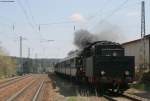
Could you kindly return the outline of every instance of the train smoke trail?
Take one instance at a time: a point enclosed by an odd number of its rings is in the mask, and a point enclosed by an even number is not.
[[[97,41],[102,41],[106,40],[108,41],[112,41],[117,42],[115,41],[119,42],[123,39],[121,38],[124,38],[119,32],[114,29],[116,28],[110,27],[112,28],[107,27],[107,29],[104,29],[100,31],[98,31],[95,33],[90,33],[89,31],[85,30],[82,29],[75,32],[74,43],[79,49],[83,49],[85,47],[89,44]]]
[[[79,30],[75,32],[74,43],[78,48],[82,49],[89,44],[95,41],[96,40],[93,34],[92,35],[89,31],[85,30],[81,29],[83,30]]]

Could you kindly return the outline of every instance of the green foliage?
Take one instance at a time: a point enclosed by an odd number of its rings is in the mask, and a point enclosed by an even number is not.
[[[136,83],[138,84],[134,84],[130,85],[131,88],[135,88],[140,90],[144,90],[145,86],[143,83]]]
[[[4,51],[5,50],[0,49],[0,78],[2,78],[14,75],[16,74],[16,62],[15,61],[10,58],[12,57],[8,57]]]
[[[33,71],[33,64],[31,63],[33,63],[32,59],[30,59],[26,60],[23,64],[23,72],[26,73],[32,73]]]
[[[144,73],[142,78],[142,82],[146,84],[150,84],[150,72],[146,72],[148,73]]]
[[[140,83],[136,83],[138,84],[131,84],[130,87],[133,88],[140,90],[150,91],[150,84]]]
[[[68,97],[67,101],[77,101],[77,98],[75,97]]]

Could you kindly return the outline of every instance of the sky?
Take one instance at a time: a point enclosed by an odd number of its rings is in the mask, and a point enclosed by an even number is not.
[[[115,41],[121,43],[129,41],[140,38],[140,30],[141,0],[15,0],[15,2],[0,2],[1,9],[0,10],[0,46],[5,50],[6,50],[9,55],[14,56],[19,56],[19,37],[21,36],[23,37],[22,46],[22,51],[23,57],[28,57],[28,50],[30,47],[30,57],[35,58],[61,58],[66,57],[68,52],[77,48],[73,43],[74,36],[74,32],[81,29],[85,29],[92,33],[96,33],[101,32],[102,29],[106,31],[110,29],[110,28],[117,33],[118,33],[119,37],[106,33],[110,36],[116,37]],[[145,0],[146,26],[146,34],[150,34],[150,0]],[[75,25],[75,30],[73,29]],[[47,41],[52,40],[54,41]]]

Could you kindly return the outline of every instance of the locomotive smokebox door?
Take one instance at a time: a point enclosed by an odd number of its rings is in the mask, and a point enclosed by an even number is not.
[[[86,71],[85,73],[87,77],[89,77],[93,76],[93,65],[94,67],[93,61],[93,57],[88,57],[89,58],[86,58],[85,72]]]

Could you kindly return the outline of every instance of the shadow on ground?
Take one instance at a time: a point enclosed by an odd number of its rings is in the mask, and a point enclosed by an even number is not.
[[[150,93],[144,92],[140,92],[142,93],[135,93],[135,95],[140,96],[140,97],[150,99]]]
[[[92,91],[87,89],[87,86],[83,85],[79,85],[72,82],[68,80],[61,78],[58,76],[54,74],[50,74],[49,77],[52,81],[53,83],[53,88],[58,90],[57,91],[57,92],[66,97],[75,96],[97,96],[98,95],[96,91]]]
[[[144,84],[144,91],[142,91],[139,93],[135,93],[135,95],[145,98],[146,98],[150,99],[150,84],[148,83],[149,84]]]

